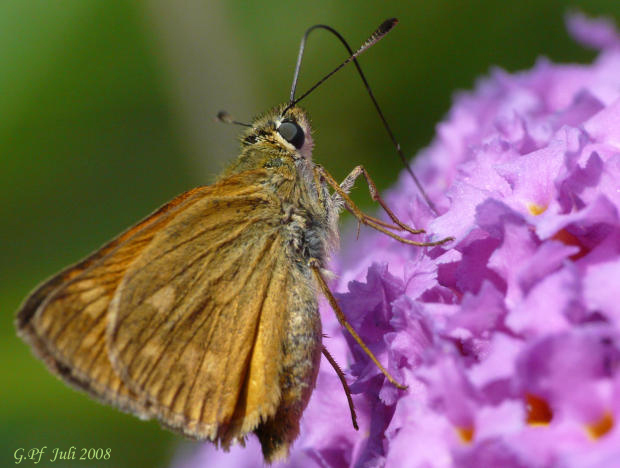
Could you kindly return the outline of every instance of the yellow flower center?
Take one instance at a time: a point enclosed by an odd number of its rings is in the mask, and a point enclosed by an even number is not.
[[[545,206],[533,203],[531,203],[527,206],[529,211],[532,215],[537,216],[545,212],[547,208],[547,206]]]

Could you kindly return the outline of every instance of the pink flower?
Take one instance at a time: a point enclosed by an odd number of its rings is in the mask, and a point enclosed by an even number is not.
[[[325,345],[348,370],[361,427],[359,433],[352,429],[345,398],[334,371],[323,361],[318,383],[302,422],[302,433],[286,466],[347,467],[477,467],[618,466],[620,458],[620,112],[620,36],[609,22],[573,15],[568,18],[569,29],[582,43],[603,49],[593,65],[557,65],[541,59],[532,70],[512,75],[498,69],[477,84],[475,91],[458,95],[448,117],[438,125],[435,141],[416,158],[414,168],[441,213],[436,218],[424,204],[406,171],[385,198],[406,223],[425,228],[435,239],[453,235],[456,239],[450,246],[420,250],[364,228],[359,241],[345,238],[339,264],[338,298],[350,322],[392,374],[410,387],[402,392],[390,384],[349,336],[344,336],[328,306],[323,311]],[[259,447],[254,442],[227,455],[206,445],[192,458],[175,466],[195,468],[205,456],[216,466],[262,466]]]

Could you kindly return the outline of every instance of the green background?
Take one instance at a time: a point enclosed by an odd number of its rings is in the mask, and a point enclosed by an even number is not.
[[[496,65],[511,71],[529,68],[541,54],[560,62],[588,62],[596,54],[574,43],[565,32],[564,15],[571,5],[591,14],[604,14],[620,20],[620,2],[502,1],[337,2],[318,0],[296,4],[278,1],[167,2],[163,1],[19,0],[0,2],[0,317],[1,401],[0,408],[0,466],[11,466],[16,448],[46,447],[112,448],[112,459],[107,462],[66,462],[52,466],[166,467],[182,440],[158,427],[100,405],[71,390],[47,372],[15,334],[12,318],[21,301],[37,283],[83,256],[172,197],[196,185],[209,183],[225,163],[236,155],[238,128],[214,122],[213,117],[223,107],[241,121],[287,99],[299,41],[306,27],[321,22],[334,26],[356,47],[385,18],[397,16],[402,22],[387,38],[362,56],[361,62],[378,99],[405,152],[412,155],[431,140],[435,125],[448,110],[454,91],[472,88],[476,78]],[[355,164],[364,164],[383,189],[395,180],[401,166],[352,66],[337,75],[304,102],[312,117],[315,130],[315,158],[340,180]],[[344,58],[344,49],[329,35],[318,33],[310,39],[298,91],[302,91]],[[362,205],[369,207],[367,192],[360,187],[354,195]]]

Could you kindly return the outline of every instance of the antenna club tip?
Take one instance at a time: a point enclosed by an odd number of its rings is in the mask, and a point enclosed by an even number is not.
[[[379,26],[378,31],[381,34],[385,34],[390,31],[393,27],[397,25],[399,21],[397,18],[391,18],[386,20]]]
[[[232,119],[230,114],[227,111],[221,110],[217,113],[216,117],[218,121],[225,123],[231,123]]]

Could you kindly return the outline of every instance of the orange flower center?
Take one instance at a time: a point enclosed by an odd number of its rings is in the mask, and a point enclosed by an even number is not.
[[[614,420],[613,416],[610,412],[606,411],[600,419],[590,424],[586,425],[586,429],[588,433],[593,439],[597,439],[603,436],[607,433],[613,428],[614,424]]]
[[[467,426],[465,427],[457,426],[456,429],[458,435],[462,442],[468,444],[473,440],[475,430],[473,426]]]
[[[553,413],[549,405],[544,399],[533,394],[528,393],[526,396],[526,405],[527,415],[526,420],[528,424],[536,426],[541,425],[548,425],[551,421],[553,417]]]

